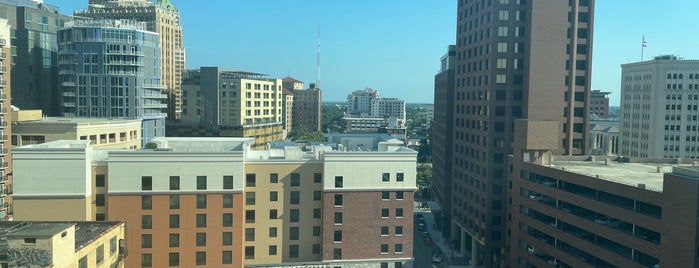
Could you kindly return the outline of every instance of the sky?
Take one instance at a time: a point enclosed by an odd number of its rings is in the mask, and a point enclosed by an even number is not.
[[[194,69],[203,66],[218,66],[266,74],[276,78],[290,76],[309,84],[315,82],[317,70],[318,27],[320,27],[321,62],[320,81],[324,101],[345,101],[347,95],[353,91],[368,87],[378,90],[383,97],[397,97],[412,103],[433,103],[434,75],[439,72],[440,58],[446,52],[448,44],[455,44],[456,28],[456,0],[366,0],[340,1],[316,0],[266,0],[244,1],[216,0],[197,1],[187,0],[170,0],[181,12],[188,69]],[[646,35],[647,45],[643,54],[646,61],[657,55],[674,54],[687,59],[699,59],[699,24],[693,14],[699,7],[698,0],[673,0],[671,5],[664,1],[614,0],[596,0],[593,48],[592,89],[610,92],[610,105],[619,106],[621,64],[641,60],[641,37]],[[71,14],[73,10],[86,8],[88,0],[46,0],[47,3],[59,6],[63,14]]]

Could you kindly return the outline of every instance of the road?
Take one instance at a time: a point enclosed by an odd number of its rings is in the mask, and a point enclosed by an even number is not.
[[[432,257],[433,248],[425,243],[422,236],[422,231],[419,231],[418,227],[417,212],[414,218],[414,232],[413,236],[414,240],[414,247],[413,251],[414,257],[414,268],[431,268],[433,264],[431,261]],[[437,267],[443,267],[438,264],[434,264]],[[422,213],[428,213],[426,212],[419,212]]]

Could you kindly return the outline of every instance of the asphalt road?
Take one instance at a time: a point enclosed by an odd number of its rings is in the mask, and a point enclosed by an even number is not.
[[[413,236],[414,240],[414,247],[413,251],[414,257],[414,268],[431,268],[433,264],[437,267],[442,267],[441,265],[432,262],[432,254],[433,250],[432,246],[427,245],[424,240],[422,236],[422,231],[419,231],[418,226],[417,214],[414,218],[414,232]]]

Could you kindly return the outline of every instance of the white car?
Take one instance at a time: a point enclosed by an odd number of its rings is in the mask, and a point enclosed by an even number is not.
[[[439,263],[441,263],[443,258],[441,254],[434,254],[432,257],[432,262]]]

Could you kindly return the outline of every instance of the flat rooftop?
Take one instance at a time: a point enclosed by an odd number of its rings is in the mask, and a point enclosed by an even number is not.
[[[8,238],[14,239],[33,238],[48,238],[64,231],[72,226],[75,226],[75,247],[76,251],[105,234],[110,230],[122,224],[121,222],[43,222],[21,221],[2,221],[0,224],[0,241],[5,240]]]
[[[218,152],[245,151],[250,145],[254,143],[254,138],[219,137],[160,137],[152,140],[157,145],[157,149],[140,149],[143,150],[167,151],[184,152]]]
[[[44,117],[38,120],[33,120],[19,121],[16,123],[23,124],[85,124],[89,125],[98,124],[106,124],[125,123],[140,122],[142,119],[132,118],[99,118],[77,117]]]
[[[640,184],[644,184],[646,189],[658,192],[662,192],[663,188],[663,181],[664,173],[672,173],[674,167],[691,167],[693,164],[671,163],[676,159],[647,159],[643,160],[637,159],[630,159],[629,162],[609,160],[607,165],[604,160],[593,161],[578,159],[567,159],[557,156],[564,159],[555,159],[550,167],[605,180],[636,187]],[[635,161],[644,161],[642,162],[633,162]]]

